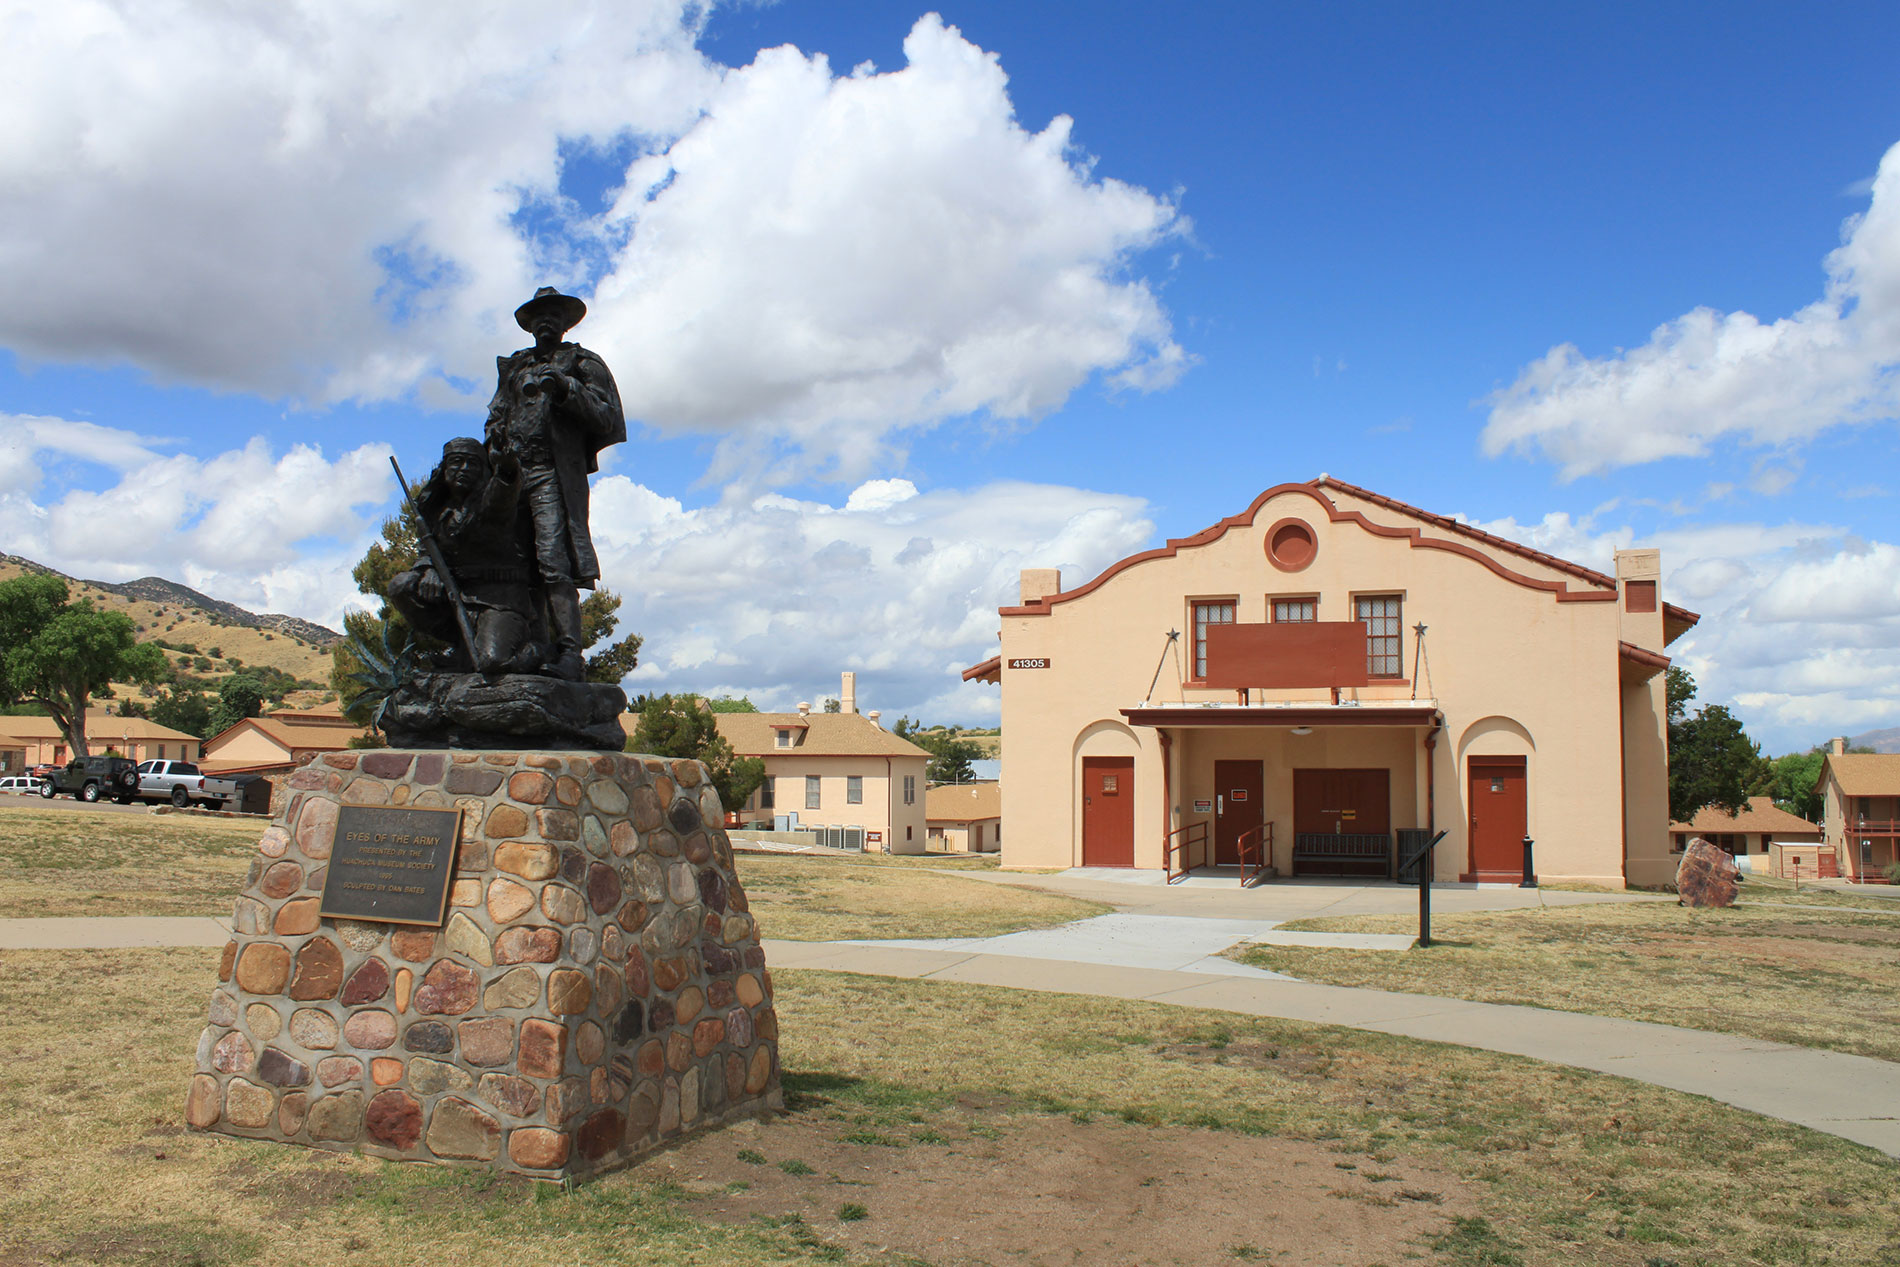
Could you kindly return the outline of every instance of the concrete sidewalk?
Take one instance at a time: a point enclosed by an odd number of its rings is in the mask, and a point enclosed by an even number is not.
[[[1880,1060],[1684,1028],[1527,1007],[1479,1003],[1430,996],[1321,985],[1265,974],[1212,976],[1204,969],[1136,967],[864,943],[807,943],[766,940],[767,962],[776,970],[803,968],[1129,999],[1344,1026],[1524,1056],[1615,1075],[1701,1096],[1855,1141],[1900,1158],[1900,1066]]]

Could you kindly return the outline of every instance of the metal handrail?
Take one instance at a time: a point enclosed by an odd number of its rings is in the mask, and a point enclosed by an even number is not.
[[[1252,887],[1261,881],[1272,857],[1273,843],[1273,823],[1267,822],[1242,834],[1236,842],[1236,849],[1242,870],[1241,887]]]
[[[1164,864],[1167,884],[1172,884],[1186,877],[1190,868],[1186,860],[1187,851],[1190,846],[1198,843],[1205,849],[1207,838],[1207,824],[1204,819],[1170,831],[1164,839]]]

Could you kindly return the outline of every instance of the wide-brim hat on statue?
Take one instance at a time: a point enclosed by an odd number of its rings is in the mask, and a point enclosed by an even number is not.
[[[538,289],[533,297],[516,310],[515,319],[522,329],[532,333],[535,321],[545,314],[550,314],[560,322],[563,333],[578,324],[586,314],[586,305],[579,298],[563,294],[554,288],[545,286]]]

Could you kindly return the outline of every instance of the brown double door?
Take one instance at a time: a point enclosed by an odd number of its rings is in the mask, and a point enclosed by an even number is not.
[[[1467,882],[1515,881],[1521,879],[1523,863],[1522,841],[1527,832],[1527,783],[1526,760],[1522,757],[1473,757],[1468,759],[1468,784],[1470,871],[1461,878]]]
[[[1295,769],[1294,776],[1294,840],[1293,867],[1295,875],[1334,876],[1386,876],[1390,869],[1390,772],[1385,769]]]
[[[1263,797],[1264,783],[1262,762],[1235,760],[1217,760],[1214,764],[1214,786],[1216,798],[1214,862],[1218,865],[1237,865],[1242,861],[1239,850],[1241,837],[1264,823]]]
[[[1083,758],[1082,862],[1083,866],[1130,867],[1134,866],[1134,829],[1133,758]]]

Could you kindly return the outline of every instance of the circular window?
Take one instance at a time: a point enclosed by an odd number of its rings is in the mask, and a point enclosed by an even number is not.
[[[1280,570],[1290,572],[1300,571],[1312,563],[1317,551],[1316,538],[1311,527],[1302,520],[1290,518],[1277,521],[1266,534],[1266,552],[1271,563]]]

